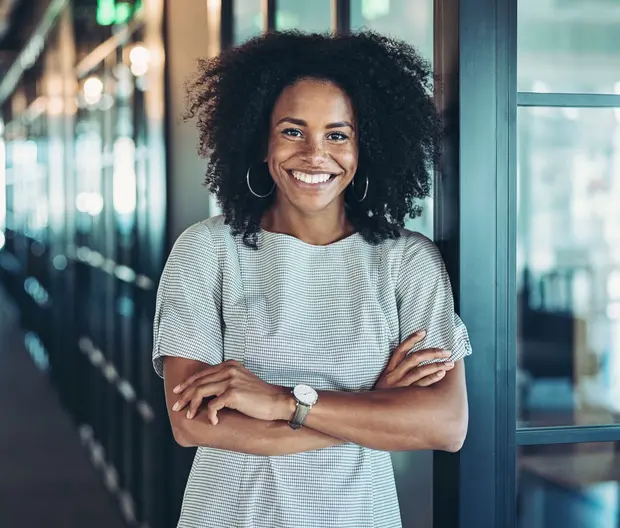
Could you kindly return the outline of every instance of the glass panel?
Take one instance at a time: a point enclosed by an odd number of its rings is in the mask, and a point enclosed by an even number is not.
[[[363,0],[361,1],[351,2],[351,29],[356,30],[370,29],[386,35],[406,41],[414,45],[418,50],[421,56],[432,63],[433,55],[433,0]],[[420,203],[423,209],[423,215],[414,219],[408,218],[405,223],[407,229],[419,232],[432,239],[433,235],[433,199],[429,197]]]
[[[523,91],[547,92],[620,93],[620,59],[618,39],[620,32],[620,4],[615,0],[560,0],[545,2],[534,0],[518,0],[518,90]]]
[[[371,29],[386,35],[404,40],[416,46],[425,59],[432,61],[433,55],[433,0],[363,0],[351,2],[351,26],[352,30]]]
[[[552,527],[573,528],[617,528],[620,524],[620,443],[587,443],[570,445],[527,446],[519,449],[518,462],[517,528],[548,528]]]
[[[237,0],[234,4],[234,44],[239,44],[263,32],[263,18],[261,6],[263,0],[245,0],[241,1]]]
[[[518,115],[517,265],[518,313],[518,418],[521,426],[620,423],[620,206],[620,109],[520,108]]]
[[[327,32],[331,30],[331,4],[330,0],[313,0],[312,2],[295,0],[278,0],[277,4],[276,21],[276,28],[279,30],[289,30],[293,29],[308,32]]]

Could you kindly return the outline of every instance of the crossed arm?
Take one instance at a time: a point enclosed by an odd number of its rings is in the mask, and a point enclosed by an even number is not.
[[[306,419],[305,427],[294,431],[285,420],[264,420],[253,418],[235,410],[223,408],[218,411],[218,423],[214,426],[203,411],[190,419],[183,413],[176,413],[172,408],[178,397],[172,389],[196,372],[208,366],[202,362],[167,356],[164,361],[164,378],[167,406],[175,439],[182,446],[205,446],[258,455],[284,455],[322,448],[349,442],[379,450],[391,451],[412,450],[435,450],[456,451],[461,448],[467,429],[467,399],[463,361],[458,361],[440,382],[427,387],[410,386],[355,393],[332,391],[319,391],[319,402],[314,406]]]

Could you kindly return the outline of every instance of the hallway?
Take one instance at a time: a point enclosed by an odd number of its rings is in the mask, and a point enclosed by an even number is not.
[[[114,500],[106,491],[80,443],[78,434],[68,415],[60,407],[56,395],[43,375],[36,367],[24,347],[24,334],[18,325],[18,314],[5,292],[0,289],[0,402],[0,526],[27,528],[121,528],[125,526]]]

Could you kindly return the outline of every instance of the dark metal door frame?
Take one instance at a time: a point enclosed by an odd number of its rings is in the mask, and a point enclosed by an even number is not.
[[[451,477],[459,482],[456,503],[452,503],[459,519],[436,519],[435,526],[486,527],[515,527],[515,470],[516,290],[515,272],[516,230],[516,159],[515,155],[516,93],[516,0],[459,0],[458,10],[451,10],[452,16],[458,16],[459,83],[458,194],[458,270],[455,291],[461,316],[468,328],[474,352],[466,361],[470,416],[468,437],[463,448],[451,465]],[[442,489],[435,489],[435,510],[439,516],[442,511]],[[445,257],[454,266],[451,254]]]

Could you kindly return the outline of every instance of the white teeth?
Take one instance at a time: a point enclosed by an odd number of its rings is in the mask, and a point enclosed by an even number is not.
[[[292,175],[297,179],[306,183],[315,184],[319,183],[323,183],[329,180],[332,175],[327,173],[323,174],[310,174],[299,171],[291,171]]]

